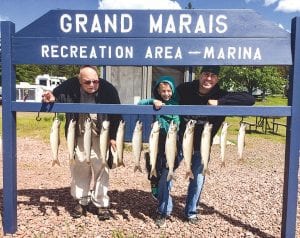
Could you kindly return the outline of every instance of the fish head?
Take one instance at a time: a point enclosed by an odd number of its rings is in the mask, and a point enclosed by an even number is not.
[[[206,122],[204,126],[204,131],[207,132],[211,132],[212,128],[212,124],[211,124],[208,122]]]
[[[57,118],[55,118],[53,122],[53,127],[59,127],[61,123],[61,121]]]
[[[119,128],[122,129],[126,128],[125,127],[125,121],[121,120],[120,120],[119,124]]]
[[[194,128],[196,124],[196,120],[189,120],[186,126],[188,129],[189,130],[194,130]]]
[[[135,130],[139,131],[142,130],[143,123],[142,122],[138,120],[136,123],[135,128]]]
[[[155,121],[152,126],[152,130],[156,131],[160,129],[160,123],[157,121]]]
[[[77,122],[76,121],[75,119],[71,119],[70,121],[70,125],[75,127]]]
[[[172,121],[174,120],[172,120],[169,126],[169,131],[177,131],[177,124]]]
[[[110,121],[106,120],[105,119],[102,123],[102,128],[104,129],[108,129],[110,125]]]
[[[245,123],[241,123],[240,126],[240,130],[245,130],[246,128],[246,124]]]
[[[223,122],[222,129],[222,133],[226,132],[229,126],[230,126],[227,122]]]
[[[92,124],[91,118],[87,117],[89,118],[86,118],[84,126],[86,126],[84,127],[88,129],[91,128]]]

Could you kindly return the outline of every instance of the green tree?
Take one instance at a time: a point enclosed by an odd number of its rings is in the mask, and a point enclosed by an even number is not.
[[[263,94],[269,92],[273,94],[278,93],[282,93],[283,88],[286,83],[286,79],[281,75],[277,67],[271,66],[248,66],[240,67],[234,66],[224,67],[221,73],[220,77],[225,79],[221,81],[223,86],[228,89],[239,90],[246,89],[249,93],[253,93],[254,89],[259,89],[263,91]]]
[[[41,73],[39,66],[35,65],[30,65],[27,64],[23,65],[17,65],[16,68],[16,82],[23,82],[34,83],[35,77],[39,74]]]
[[[223,78],[220,82],[221,87],[230,90],[236,90],[238,91],[243,90],[247,90],[250,94],[256,89],[262,90],[263,96],[268,92],[275,94],[282,93],[287,81],[288,70],[281,68],[283,67],[267,66],[227,66],[222,68],[220,74],[220,78]],[[200,73],[201,68],[196,68],[196,75]]]

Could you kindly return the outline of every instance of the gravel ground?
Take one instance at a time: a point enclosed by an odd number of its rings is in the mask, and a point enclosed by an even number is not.
[[[281,231],[282,198],[284,174],[284,145],[260,139],[246,138],[246,144],[243,162],[237,162],[237,150],[235,145],[228,145],[226,166],[222,168],[220,165],[218,145],[213,145],[212,150],[211,161],[209,165],[210,173],[206,178],[206,183],[202,194],[200,208],[200,224],[192,225],[184,221],[183,213],[187,186],[188,181],[184,179],[185,168],[182,164],[176,172],[176,179],[172,192],[175,204],[171,219],[167,223],[167,228],[157,229],[153,220],[155,216],[156,203],[150,195],[150,190],[145,171],[133,173],[133,165],[130,152],[125,152],[125,159],[126,167],[118,168],[111,171],[110,191],[112,219],[101,223],[95,214],[90,213],[85,217],[74,219],[70,216],[70,212],[75,204],[69,193],[70,172],[68,166],[67,154],[66,145],[61,145],[60,150],[61,166],[51,167],[50,145],[28,138],[26,139],[18,139],[18,194],[17,215],[18,229],[14,235],[4,235],[2,228],[0,236],[8,237],[149,237],[280,237]],[[300,237],[300,213],[298,209],[297,237]],[[0,201],[2,208],[2,195]]]

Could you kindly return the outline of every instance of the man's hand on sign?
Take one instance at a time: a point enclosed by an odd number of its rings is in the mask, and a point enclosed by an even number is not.
[[[208,105],[218,105],[218,100],[215,100],[212,99],[208,100]]]
[[[52,93],[51,91],[44,91],[42,95],[42,102],[49,103],[51,103],[55,101],[55,97]]]

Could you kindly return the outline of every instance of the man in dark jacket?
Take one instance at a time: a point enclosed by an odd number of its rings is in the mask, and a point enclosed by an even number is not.
[[[228,92],[224,90],[221,90],[218,84],[220,67],[218,66],[203,66],[199,79],[191,82],[187,82],[182,84],[177,87],[177,91],[179,95],[179,103],[183,105],[252,105],[256,102],[254,97],[245,92]],[[211,133],[211,143],[214,136],[215,136],[225,119],[225,116],[194,116],[182,116],[182,121],[180,125],[180,131],[181,141],[185,130],[186,124],[190,119],[197,120],[194,133],[194,152],[192,160],[192,168],[194,179],[190,179],[189,183],[187,196],[186,200],[185,215],[190,223],[196,223],[198,220],[196,209],[199,202],[201,193],[205,178],[202,174],[202,170],[200,150],[201,136],[205,123],[208,122],[213,125]]]
[[[76,120],[76,140],[77,144],[75,150],[74,162],[70,165],[72,179],[71,182],[71,196],[79,202],[72,213],[74,217],[78,218],[86,214],[88,205],[91,201],[97,208],[97,215],[100,220],[105,220],[110,218],[110,213],[108,209],[109,205],[108,189],[109,183],[109,169],[107,165],[101,157],[99,147],[99,134],[103,120],[110,120],[110,143],[112,148],[116,150],[116,133],[119,122],[121,119],[121,115],[113,115],[86,113],[66,113],[66,118],[65,131],[67,136],[68,131],[68,127],[71,120]],[[48,91],[43,94],[43,102],[75,103],[120,104],[119,94],[112,84],[104,80],[99,78],[97,68],[94,66],[86,65],[81,67],[78,78],[71,78],[64,82],[53,90],[53,93]],[[87,162],[84,150],[84,123],[88,117],[92,122],[92,145],[91,149],[90,162]],[[90,185],[92,181],[93,176],[93,188],[90,192]]]

